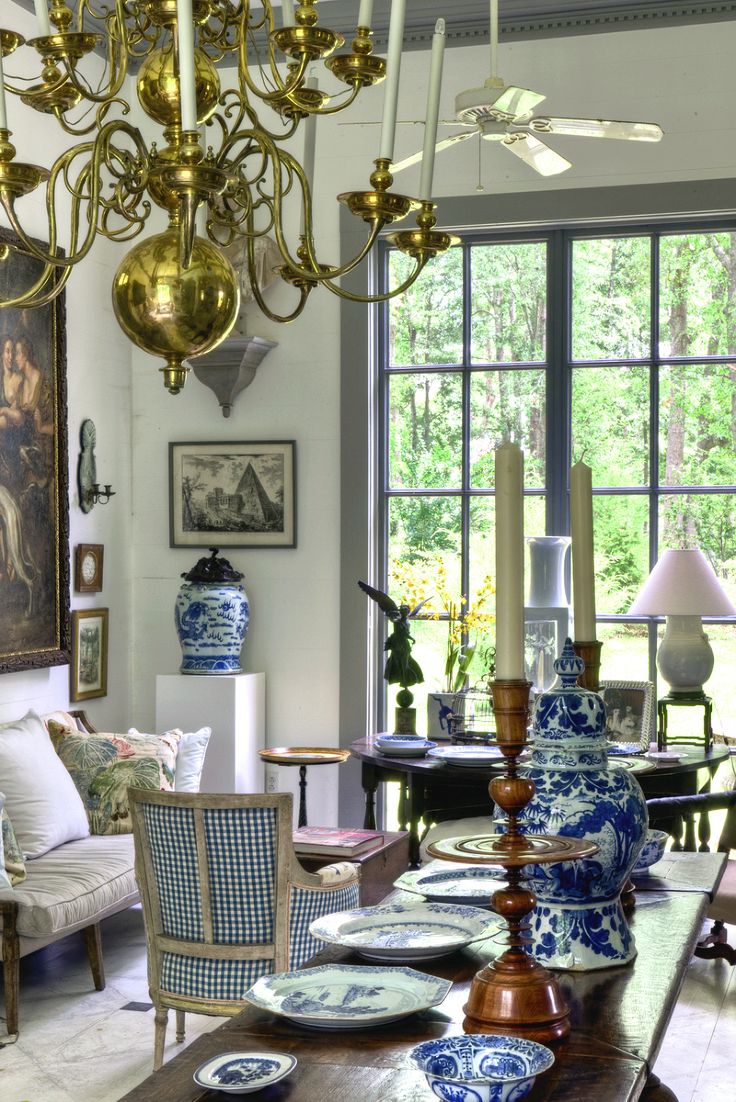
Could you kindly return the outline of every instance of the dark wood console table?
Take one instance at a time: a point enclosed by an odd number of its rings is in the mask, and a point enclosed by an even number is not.
[[[639,953],[632,965],[585,973],[560,973],[562,987],[571,1006],[572,1034],[556,1046],[556,1062],[551,1071],[537,1080],[527,1102],[668,1102],[674,1098],[651,1073],[708,905],[708,895],[700,891],[654,892],[640,895],[631,919]],[[432,1097],[423,1075],[412,1068],[408,1058],[409,1048],[422,1041],[460,1032],[470,980],[479,966],[501,949],[490,940],[439,961],[422,962],[420,970],[452,979],[455,985],[442,1006],[377,1029],[337,1032],[306,1029],[250,1007],[212,1032],[201,1036],[119,1102],[219,1102],[223,1095],[196,1086],[191,1073],[203,1061],[222,1052],[253,1049],[293,1053],[299,1064],[291,1076],[262,1095],[265,1102],[314,1102],[317,1098],[338,1102],[427,1102]],[[343,950],[332,949],[315,958],[314,963],[336,960],[360,961]],[[667,952],[661,950],[666,930]]]
[[[419,863],[419,844],[423,831],[431,820],[438,822],[466,816],[491,814],[488,784],[491,777],[505,768],[503,763],[478,769],[451,765],[434,759],[424,758],[415,759],[388,757],[375,748],[373,737],[352,742],[350,753],[361,761],[361,781],[365,796],[365,829],[376,829],[375,796],[379,784],[391,781],[400,783],[399,828],[410,832],[410,853],[412,866]],[[677,747],[682,759],[678,762],[656,761],[651,772],[637,776],[646,797],[670,795],[693,795],[706,789],[719,765],[729,756],[728,747],[718,745],[706,752],[702,747]]]

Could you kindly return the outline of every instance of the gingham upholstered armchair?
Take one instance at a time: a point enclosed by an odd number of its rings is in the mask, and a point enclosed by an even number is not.
[[[185,1011],[228,1016],[243,1009],[243,995],[262,974],[297,968],[323,946],[309,934],[309,925],[315,917],[358,906],[359,871],[352,864],[333,865],[315,874],[306,873],[297,862],[292,843],[292,794],[262,795],[222,795],[161,792],[131,788],[129,792],[134,833],[136,872],[143,905],[147,941],[149,988],[155,1011],[154,1070],[162,1065],[169,1007],[177,1011],[177,1040],[183,1040]]]

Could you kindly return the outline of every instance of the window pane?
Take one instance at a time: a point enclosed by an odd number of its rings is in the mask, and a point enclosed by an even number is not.
[[[648,501],[645,496],[593,496],[596,587],[596,608],[599,615],[628,613],[635,597],[648,574],[648,542],[649,538]]]
[[[426,565],[439,561],[443,564],[447,588],[454,592],[460,592],[460,532],[461,518],[459,497],[417,497],[394,497],[389,500],[388,573],[388,588],[391,595],[401,589],[400,595],[412,603],[412,594],[419,601],[435,592],[433,570]],[[419,586],[423,578],[425,582],[424,589]]]
[[[736,485],[736,364],[704,364],[663,367],[660,371],[659,479],[662,485]]]
[[[543,370],[519,370],[475,371],[471,377],[471,408],[470,441],[471,483],[472,488],[492,488],[494,484],[494,451],[507,438],[518,443],[524,449],[524,466],[525,486],[537,488],[545,485],[546,436],[545,431],[545,374]]]
[[[505,363],[541,361],[545,356],[546,316],[546,245],[542,242],[479,246],[471,249],[471,361],[477,363]]]
[[[709,624],[704,625],[714,654],[714,667],[712,676],[704,686],[704,690],[713,700],[713,731],[736,737],[736,695],[733,691],[733,672],[736,667],[736,627],[732,624]],[[694,711],[693,715],[698,715],[699,711]]]
[[[736,232],[683,234],[662,237],[660,247],[660,351],[663,356],[732,355],[736,344],[736,322],[727,306],[731,299],[736,278]]]
[[[469,572],[471,603],[488,575],[495,584],[496,579],[495,554],[495,499],[491,497],[481,497],[471,501],[470,516]],[[524,495],[524,530],[526,535],[545,534],[545,499],[543,495]],[[528,547],[525,547],[525,600],[528,595],[530,572]]]
[[[598,487],[643,486],[649,482],[649,370],[645,367],[617,367],[607,368],[573,368],[572,399],[572,448],[573,462],[583,461],[592,467],[593,485]]]
[[[462,375],[442,372],[391,376],[389,380],[389,486],[393,488],[441,488],[460,487],[462,474]]]
[[[648,355],[650,336],[650,239],[645,237],[614,237],[616,238],[578,240],[572,243],[572,356],[575,360],[640,358]]]
[[[402,295],[390,300],[388,308],[389,320],[389,364],[396,365],[456,364],[462,362],[463,294],[462,249],[453,247],[444,254],[436,257],[425,268],[413,285]],[[393,249],[389,254],[389,287],[395,287],[408,277],[415,266],[414,260]]]
[[[597,637],[602,644],[600,680],[649,681],[648,651],[648,626],[644,624],[602,623],[598,622],[597,627]],[[656,730],[652,737],[656,738]]]
[[[708,559],[732,600],[736,602],[736,496],[729,494],[664,494],[660,500],[659,513],[659,540],[660,554],[664,549],[699,547]]]

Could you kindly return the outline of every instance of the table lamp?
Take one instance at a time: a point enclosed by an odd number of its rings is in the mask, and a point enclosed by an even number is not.
[[[630,609],[632,615],[667,616],[665,633],[657,654],[657,666],[673,695],[688,695],[703,694],[703,685],[712,673],[714,658],[707,636],[702,629],[701,616],[736,616],[736,608],[724,591],[711,566],[699,549],[669,549],[662,554]]]

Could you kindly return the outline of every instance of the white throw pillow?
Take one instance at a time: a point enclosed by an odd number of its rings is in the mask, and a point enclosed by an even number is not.
[[[195,732],[183,733],[178,729],[173,729],[173,733],[181,735],[176,763],[174,786],[174,790],[178,792],[199,792],[201,775],[203,767],[206,749],[212,732],[210,727],[205,726]],[[136,728],[130,728],[128,734],[137,735],[141,734]]]
[[[70,775],[58,757],[43,722],[35,712],[30,711],[20,720],[0,726],[0,788],[4,793],[6,810],[12,821],[18,842],[27,860],[38,857],[64,843],[89,836],[90,831],[84,806]]]

